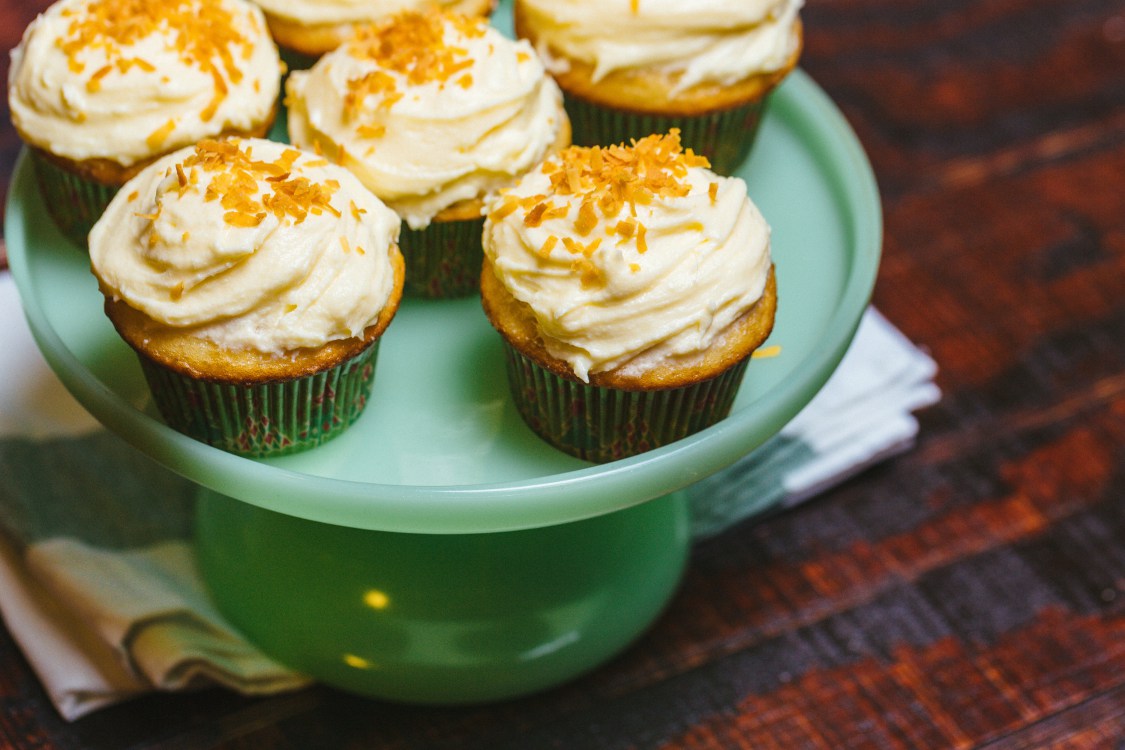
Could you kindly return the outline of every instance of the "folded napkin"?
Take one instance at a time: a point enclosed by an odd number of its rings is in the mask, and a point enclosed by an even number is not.
[[[64,389],[42,359],[28,332],[10,274],[0,274],[0,351],[4,351],[0,401],[0,613],[62,716],[69,720],[135,695],[156,690],[183,690],[218,684],[248,695],[297,689],[310,681],[261,654],[226,623],[209,600],[195,566],[191,542],[193,485],[156,464],[99,426]],[[794,504],[911,445],[919,427],[911,412],[935,402],[941,395],[932,381],[936,365],[876,312],[869,309],[842,365],[821,393],[782,432],[745,459],[689,489],[696,537],[708,537],[762,510]]]
[[[823,389],[778,434],[740,461],[687,489],[693,514],[693,532],[696,538],[708,537],[768,508],[786,508],[804,500],[913,445],[919,427],[913,412],[937,402],[941,392],[933,382],[937,369],[933,360],[909,341],[874,308],[868,309],[842,362]]]

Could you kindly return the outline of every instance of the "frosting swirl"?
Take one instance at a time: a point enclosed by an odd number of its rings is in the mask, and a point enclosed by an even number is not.
[[[203,141],[163,158],[143,170],[120,190],[90,234],[90,261],[104,291],[166,326],[186,329],[227,349],[275,353],[358,336],[376,320],[392,293],[395,278],[390,258],[401,225],[397,217],[345,170],[297,149],[262,139]]]
[[[570,364],[575,376],[588,383],[589,374],[618,369],[639,371],[705,350],[762,296],[771,266],[769,227],[748,196],[743,180],[719,176],[705,168],[707,161],[681,149],[677,131],[650,136],[629,147],[572,147],[553,157],[489,203],[483,238],[484,251],[497,277],[514,298],[528,305],[549,354]]]
[[[366,186],[400,214],[413,229],[425,227],[437,213],[457,202],[476,199],[497,189],[539,162],[557,137],[562,120],[560,92],[527,42],[515,42],[502,36],[483,19],[436,12],[405,12],[377,26],[365,28],[350,42],[321,58],[309,72],[293,72],[287,83],[290,139],[296,144],[321,151],[352,170]]]
[[[94,158],[110,159],[124,167],[228,130],[248,131],[268,121],[279,93],[280,61],[259,9],[242,0],[59,0],[30,24],[12,55],[8,94],[12,120],[23,139],[54,154],[78,161]]]
[[[534,29],[538,49],[553,71],[566,70],[570,59],[592,65],[594,81],[618,71],[653,70],[677,76],[676,91],[681,91],[701,83],[729,85],[756,74],[781,70],[799,46],[798,13],[804,0],[664,0],[518,0],[528,28]]]

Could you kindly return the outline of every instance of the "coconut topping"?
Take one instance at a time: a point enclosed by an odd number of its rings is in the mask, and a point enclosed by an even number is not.
[[[207,184],[204,201],[219,200],[226,211],[223,216],[225,222],[233,226],[249,227],[258,226],[270,212],[280,220],[288,219],[293,223],[301,223],[309,213],[316,215],[327,211],[338,217],[341,213],[331,205],[331,198],[340,185],[337,180],[329,179],[322,183],[313,182],[306,176],[292,176],[292,166],[301,154],[297,149],[287,148],[274,160],[254,160],[251,145],[244,149],[235,141],[205,140],[196,146],[194,153],[175,165],[181,190],[191,190],[197,182],[193,172],[195,167],[218,174]],[[259,185],[264,185],[269,189],[257,195]]]
[[[445,38],[445,24],[450,23],[467,38],[477,38],[485,35],[486,21],[479,17],[468,17],[435,9],[425,12],[405,11],[377,25],[361,27],[346,48],[355,59],[376,62],[380,68],[348,82],[349,90],[345,100],[346,113],[354,117],[362,111],[368,98],[374,96],[383,108],[389,108],[403,96],[391,71],[401,74],[411,86],[417,86],[435,82],[444,83],[461,73],[456,82],[466,89],[473,84],[471,75],[463,72],[474,64],[467,48],[448,44]]]
[[[69,21],[65,36],[56,40],[57,46],[66,54],[70,71],[81,75],[87,67],[85,60],[93,50],[102,50],[106,59],[113,61],[98,68],[86,80],[86,90],[94,94],[101,89],[102,79],[114,72],[126,74],[133,65],[150,73],[156,69],[146,58],[129,56],[126,51],[151,35],[158,34],[165,40],[166,49],[176,52],[184,63],[203,71],[212,77],[215,83],[215,95],[201,116],[205,122],[213,117],[221,101],[229,92],[226,80],[236,84],[242,80],[243,72],[233,56],[237,53],[245,60],[250,60],[252,43],[238,31],[229,8],[218,0],[173,0],[169,2],[153,2],[149,0],[95,0],[82,9],[69,7],[61,14]]]
[[[647,227],[637,219],[637,205],[650,205],[655,198],[671,198],[686,196],[692,188],[686,179],[689,167],[709,167],[709,160],[681,146],[679,129],[673,129],[667,134],[655,134],[633,142],[630,146],[621,145],[584,147],[572,146],[544,162],[540,171],[549,176],[552,196],[578,199],[578,211],[572,227],[580,237],[586,238],[602,223],[607,236],[618,237],[617,244],[632,241],[641,255],[647,251]],[[537,227],[547,220],[565,217],[569,212],[572,201],[559,201],[542,194],[520,197],[505,192],[499,205],[490,212],[490,219],[497,221],[517,210],[523,210],[523,224],[528,227]],[[571,253],[589,258],[600,245],[601,237],[585,244],[571,237],[561,237],[551,234],[538,250],[545,258],[559,242]],[[713,202],[718,183],[709,185],[709,194]],[[624,207],[629,208],[629,217],[619,218]]]

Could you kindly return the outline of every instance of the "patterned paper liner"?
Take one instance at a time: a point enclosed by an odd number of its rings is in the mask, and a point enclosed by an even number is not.
[[[673,442],[714,424],[728,415],[749,361],[749,357],[714,378],[683,387],[659,390],[631,391],[594,386],[562,377],[542,367],[505,342],[507,371],[513,400],[523,420],[537,434],[551,445],[573,456],[598,463],[602,463],[638,454]]]
[[[480,276],[483,259],[481,239],[484,221],[483,216],[479,219],[452,221],[434,221],[423,230],[412,230],[404,222],[399,242],[405,261],[406,273],[405,288],[416,295],[433,298],[447,298],[464,297],[479,292]]]
[[[64,236],[82,249],[87,249],[87,235],[119,189],[119,186],[108,186],[83,177],[57,165],[35,149],[29,149],[38,187],[47,211]]]
[[[373,386],[378,344],[378,340],[361,353],[335,367],[309,376],[254,385],[245,385],[206,381],[181,375],[163,367],[143,356],[139,360],[158,409],[167,424],[182,433],[228,452],[251,457],[277,456],[310,449],[340,434],[360,416],[368,401]]]
[[[669,116],[618,110],[588,101],[567,93],[565,97],[565,106],[572,123],[574,144],[587,146],[626,143],[656,133],[666,133],[672,128],[680,128],[682,145],[708,157],[713,171],[725,175],[733,174],[749,155],[769,96],[733,108],[692,116]]]

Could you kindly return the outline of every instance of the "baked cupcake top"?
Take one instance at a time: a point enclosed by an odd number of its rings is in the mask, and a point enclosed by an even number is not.
[[[681,148],[677,130],[668,134],[648,136],[631,146],[571,147],[551,157],[489,203],[483,238],[484,253],[500,283],[532,312],[543,344],[550,355],[568,363],[577,377],[587,383],[591,373],[619,369],[638,372],[704,351],[761,298],[771,268],[770,229],[748,196],[742,179],[719,176],[707,169],[707,160]]]
[[[187,330],[226,349],[278,353],[362,335],[387,304],[395,282],[392,264],[400,223],[398,217],[369,192],[349,172],[315,155],[265,139],[206,140],[160,159],[124,185],[90,234],[91,265],[104,293],[166,326]]]
[[[12,121],[24,140],[56,155],[77,161],[102,158],[127,166],[228,130],[249,130],[269,120],[279,92],[280,66],[278,54],[259,10],[243,0],[59,0],[30,24],[13,54],[9,80],[9,99]]]
[[[401,11],[411,9],[415,10],[436,6],[448,8],[462,5],[464,0],[253,0],[264,10],[272,15],[308,26],[367,23],[378,21]]]
[[[754,75],[784,68],[799,46],[798,12],[804,0],[565,0],[518,0],[527,28],[534,30],[538,50],[554,71],[565,71],[571,59],[592,66],[595,82],[614,72],[649,70],[678,76],[675,88],[680,91],[701,83],[728,85]]]
[[[286,87],[291,142],[318,150],[353,171],[365,185],[401,215],[413,229],[425,227],[438,212],[459,202],[483,197],[538,163],[556,140],[563,118],[560,92],[529,44],[505,38],[483,19],[432,11],[402,13],[383,23],[363,28],[353,40],[321,58],[310,71],[292,73]]]

